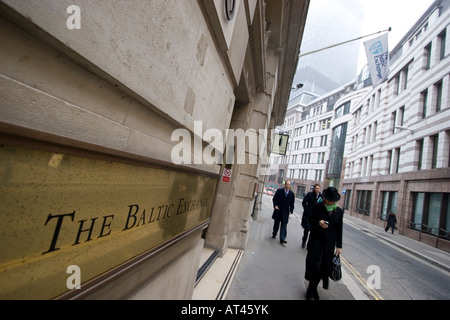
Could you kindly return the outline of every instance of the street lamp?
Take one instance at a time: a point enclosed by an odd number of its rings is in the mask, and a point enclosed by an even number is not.
[[[410,131],[412,135],[414,134],[414,130],[400,126],[395,126],[395,129],[398,129],[403,131],[406,130]]]
[[[291,88],[291,90],[296,91],[302,88],[304,86],[302,85],[304,84],[301,83],[297,84],[295,88]]]

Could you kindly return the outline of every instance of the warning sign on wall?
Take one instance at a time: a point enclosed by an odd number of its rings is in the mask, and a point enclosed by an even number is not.
[[[222,182],[229,183],[230,183],[231,179],[232,169],[224,169],[222,178]]]

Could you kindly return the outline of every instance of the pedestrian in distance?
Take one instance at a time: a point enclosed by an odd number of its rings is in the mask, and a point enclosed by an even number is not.
[[[294,193],[290,189],[291,181],[285,181],[285,187],[277,190],[272,200],[274,208],[272,217],[274,220],[274,224],[273,229],[272,238],[276,239],[277,234],[280,229],[280,243],[283,245],[287,243],[286,239],[287,235],[287,226],[289,219],[289,215],[293,214],[295,199]]]
[[[304,198],[302,202],[303,209],[303,213],[302,217],[301,224],[304,230],[304,233],[302,239],[302,248],[305,248],[309,233],[311,229],[311,224],[310,226],[309,218],[311,211],[312,207],[323,200],[321,192],[320,193],[321,188],[319,184],[315,184],[313,191],[309,192]]]
[[[343,211],[336,203],[341,197],[336,188],[329,187],[322,192],[323,202],[319,203],[312,208],[310,218],[311,229],[307,247],[305,279],[309,281],[308,288],[306,294],[306,299],[312,299],[319,300],[317,288],[320,280],[323,280],[323,289],[328,289],[329,283],[329,276],[332,270],[333,266],[332,260],[335,255],[340,255],[342,251]]]
[[[392,234],[394,234],[395,226],[397,222],[396,216],[394,212],[390,211],[389,212],[387,218],[387,224],[385,230],[387,233],[390,227],[391,229],[392,227]]]

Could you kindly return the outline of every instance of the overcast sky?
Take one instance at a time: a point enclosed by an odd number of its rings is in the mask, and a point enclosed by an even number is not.
[[[434,0],[358,0],[364,8],[365,15],[363,32],[362,35],[365,35],[384,30],[390,27],[393,29],[389,34],[389,50],[393,49],[408,31],[418,20],[425,11],[430,7]],[[367,61],[362,43],[372,37],[361,39],[360,57],[358,71],[367,63]]]

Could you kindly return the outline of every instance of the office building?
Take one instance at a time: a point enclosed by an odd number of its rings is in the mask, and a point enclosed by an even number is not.
[[[391,61],[390,75],[387,81],[367,92],[351,110],[352,118],[348,125],[347,138],[343,163],[345,174],[340,186],[346,189],[345,204],[348,213],[381,226],[385,225],[386,216],[390,210],[396,213],[400,233],[431,245],[450,251],[449,233],[450,229],[450,55],[450,44],[447,37],[450,20],[450,0],[434,1],[431,6],[390,53]]]

